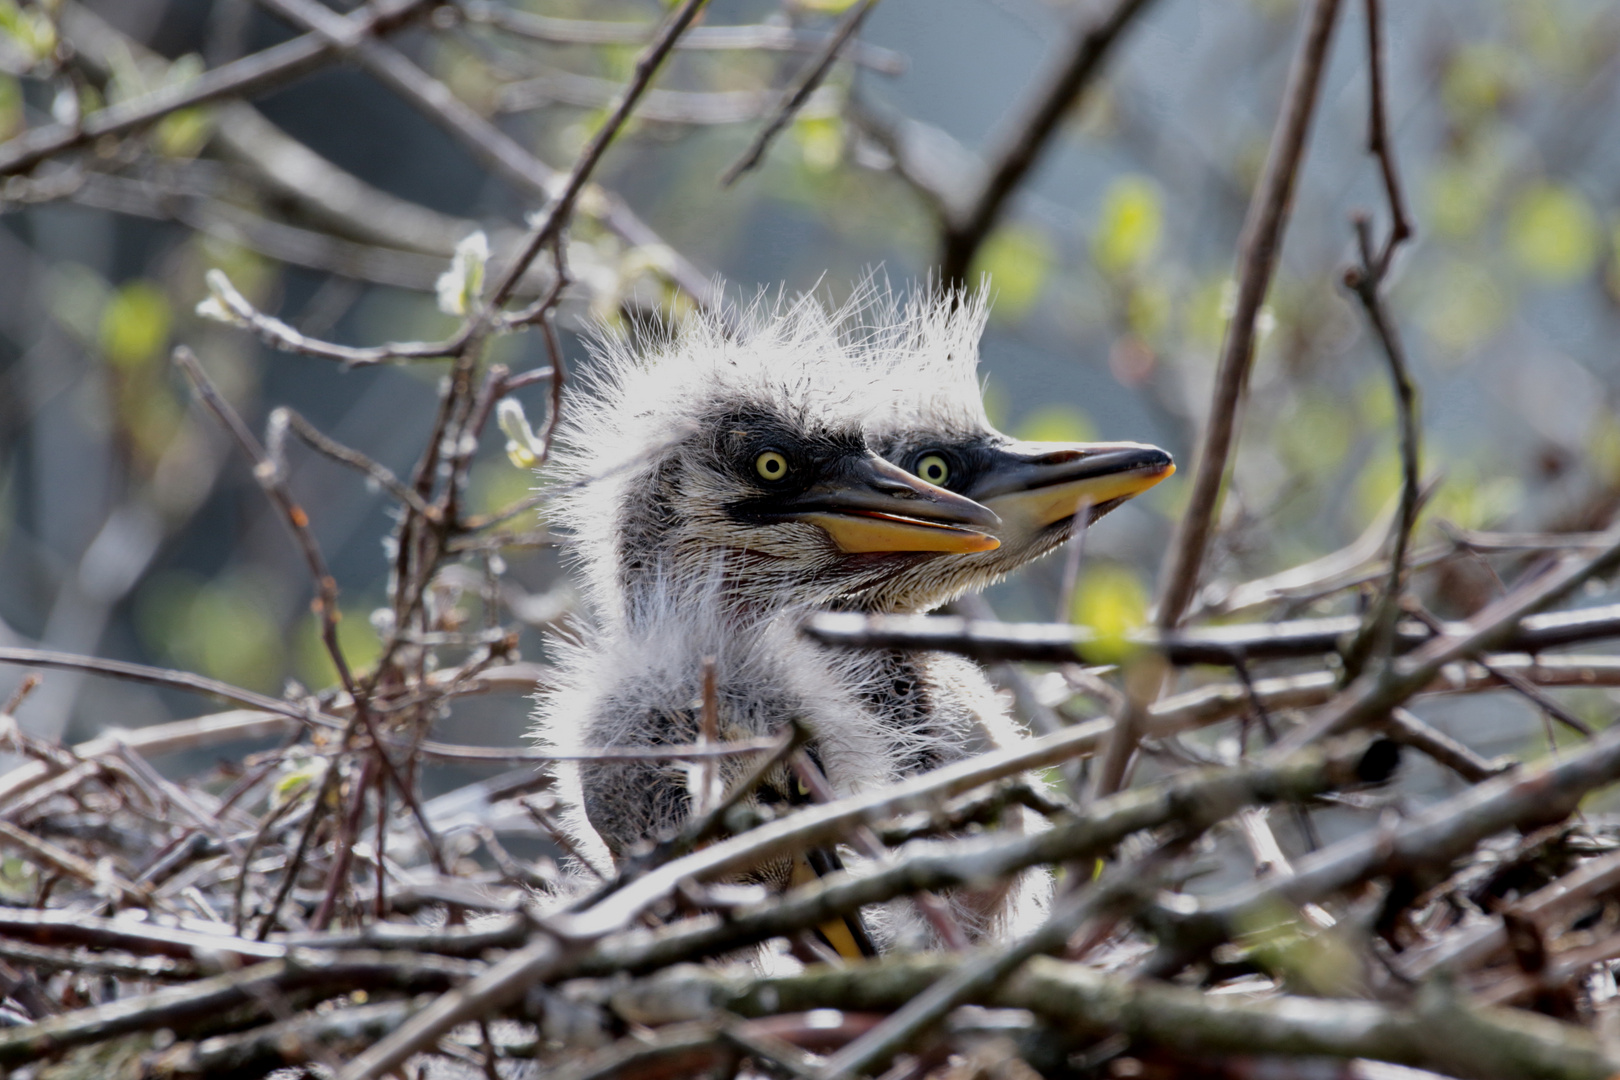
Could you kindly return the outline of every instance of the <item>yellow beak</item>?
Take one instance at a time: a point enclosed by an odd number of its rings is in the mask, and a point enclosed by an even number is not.
[[[864,928],[857,914],[845,918],[828,920],[817,927],[817,933],[839,956],[847,960],[856,961],[874,955]],[[794,857],[791,885],[797,887],[815,881],[820,876],[803,852]],[[862,941],[869,943],[863,948]]]
[[[1063,444],[1049,443],[1014,443],[994,451],[996,459],[965,493],[992,509],[1013,528],[1037,530],[1077,514],[1084,507],[1090,507],[1089,522],[1120,503],[1153,487],[1176,472],[1170,455],[1158,447],[1134,443]]]

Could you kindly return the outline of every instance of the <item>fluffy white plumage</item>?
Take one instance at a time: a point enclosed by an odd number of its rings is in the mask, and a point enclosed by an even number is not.
[[[770,557],[745,568],[726,541],[725,488],[711,462],[717,430],[733,412],[777,413],[819,439],[859,440],[875,398],[867,389],[874,376],[841,342],[838,320],[809,299],[789,305],[757,303],[739,313],[733,326],[716,317],[696,315],[631,336],[602,333],[591,341],[592,360],[569,398],[548,473],[561,482],[547,514],[552,525],[571,540],[570,548],[596,611],[604,618],[637,616],[665,575],[704,576],[719,558],[748,573],[741,586],[749,600],[764,603],[831,600],[846,586],[834,569],[838,553],[814,525],[794,524],[750,536],[755,549]]]
[[[903,303],[872,287],[831,313],[812,300],[751,306],[729,323],[698,315],[633,339],[602,336],[593,345],[594,363],[569,396],[551,475],[558,482],[549,521],[570,539],[571,555],[584,580],[592,618],[554,646],[560,675],[538,710],[536,738],[563,753],[598,747],[691,743],[698,736],[704,657],[715,657],[722,739],[777,734],[794,717],[809,727],[820,764],[837,794],[865,790],[1023,737],[979,668],[962,658],[826,650],[799,637],[796,623],[815,606],[880,606],[891,582],[913,582],[946,599],[961,554],[851,559],[812,524],[741,527],[725,508],[738,495],[725,478],[717,450],[734,418],[770,414],[827,445],[865,447],[874,432],[915,431],[961,440],[992,433],[976,384],[977,343],[986,319],[983,297]],[[558,791],[573,809],[567,824],[577,844],[601,865],[683,825],[689,811],[688,769],[677,762],[563,765]],[[957,897],[958,915],[975,935],[1004,933],[1037,919],[1050,886],[1043,875],[1030,874],[1010,892]],[[890,941],[914,937],[920,924],[890,912],[883,936]],[[733,758],[722,775],[735,780],[748,766]]]

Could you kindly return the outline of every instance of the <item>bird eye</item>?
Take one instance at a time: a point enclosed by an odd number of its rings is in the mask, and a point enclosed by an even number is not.
[[[950,476],[950,467],[944,456],[937,453],[932,453],[924,456],[918,460],[914,472],[921,478],[931,484],[942,485],[947,482]]]
[[[785,478],[789,470],[789,464],[787,459],[782,453],[772,450],[768,450],[759,454],[755,461],[755,469],[759,476],[768,481],[775,482]]]

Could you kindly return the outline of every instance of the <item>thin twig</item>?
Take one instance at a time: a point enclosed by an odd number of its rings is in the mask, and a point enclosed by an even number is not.
[[[1439,879],[1453,861],[1484,839],[1512,827],[1558,821],[1575,810],[1585,793],[1620,779],[1620,728],[1611,728],[1564,759],[1492,778],[1404,820],[1367,830],[1296,860],[1293,877],[1257,882],[1196,903],[1181,905],[1155,904],[1146,921],[1160,933],[1161,955],[1144,970],[1163,978],[1247,926],[1261,925],[1280,904],[1294,907],[1323,898],[1376,875],[1426,872]]]
[[[942,945],[953,951],[964,950],[969,943],[965,933],[948,905],[931,891],[920,890],[912,897],[916,907],[938,936]],[[790,766],[818,804],[834,802],[836,797],[824,775],[807,753],[801,752],[790,758]],[[850,828],[849,839],[866,857],[881,865],[889,860],[890,854],[867,824],[861,823]]]
[[[776,109],[742,154],[725,169],[720,178],[721,187],[729,187],[744,173],[756,167],[763,158],[771,142],[788,123],[830,72],[840,53],[851,40],[878,0],[859,0],[855,7],[847,12],[818,55],[802,69],[792,85],[784,92]]]
[[[1384,54],[1380,0],[1364,0],[1368,37],[1369,101],[1368,150],[1378,161],[1392,217],[1390,232],[1376,262],[1363,261],[1380,282],[1387,274],[1395,249],[1413,235],[1398,175],[1393,149],[1389,141],[1385,99]]]
[[[7,821],[0,820],[0,844],[23,852],[39,862],[43,868],[49,868],[69,875],[93,887],[106,887],[117,894],[121,902],[142,907],[150,907],[154,899],[147,888],[127,880],[110,868],[99,867],[64,849],[32,835]]]
[[[707,0],[684,0],[680,7],[670,14],[657,36],[637,59],[632,77],[615,107],[584,149],[571,172],[555,193],[553,201],[520,244],[517,253],[489,293],[488,306],[498,310],[510,297],[517,284],[530,265],[547,245],[557,242],[570,219],[579,196],[607,149],[623,128],[634,108],[676,42],[705,6]]]
[[[110,135],[122,135],[150,125],[175,111],[232,97],[249,97],[280,85],[336,59],[337,51],[330,42],[315,34],[307,34],[206,72],[190,82],[169,84],[138,97],[92,113],[71,124],[58,123],[33,128],[0,145],[0,176],[22,173],[50,157]],[[343,35],[364,35],[396,28],[431,5],[425,0],[379,0],[345,16],[333,16],[341,22]]]
[[[817,1073],[817,1080],[841,1080],[866,1074],[908,1046],[958,1004],[985,998],[1034,956],[1060,951],[1083,924],[1139,902],[1158,886],[1156,875],[1143,872],[1144,867],[1132,866],[1113,873],[1108,880],[1061,898],[1043,925],[1019,940],[976,955],[917,995],[873,1029],[830,1057]]]
[[[451,338],[437,342],[400,342],[371,347],[353,347],[320,340],[304,334],[281,320],[260,312],[237,290],[223,271],[216,268],[208,271],[207,282],[213,307],[206,301],[202,312],[224,319],[250,331],[261,340],[280,350],[336,361],[348,367],[358,367],[417,360],[434,360],[454,356],[464,345],[469,331],[466,326]]]
[[[1394,622],[1398,618],[1407,570],[1408,553],[1421,501],[1421,430],[1418,418],[1418,396],[1401,340],[1383,302],[1380,266],[1386,265],[1397,243],[1392,237],[1381,258],[1373,253],[1370,221],[1360,214],[1353,221],[1361,264],[1344,271],[1344,283],[1355,293],[1383,351],[1396,400],[1402,480],[1397,513],[1391,526],[1390,567],[1387,583],[1350,652],[1352,677],[1370,654],[1390,651]]]
[[[42,683],[42,677],[36,673],[28,673],[20,681],[3,706],[0,706],[0,715],[13,717],[24,702]]]
[[[281,429],[288,428],[313,449],[340,463],[360,471],[414,511],[432,520],[435,510],[423,501],[416,492],[403,484],[393,472],[363,453],[341,444],[322,433],[295,411],[286,407],[278,407],[272,411],[267,422],[267,444],[275,444]]]
[[[1039,87],[1017,122],[1009,126],[1003,144],[990,155],[985,180],[964,212],[948,216],[941,240],[941,289],[963,288],[977,251],[1001,217],[1010,198],[1031,171],[1079,99],[1100,74],[1124,31],[1147,9],[1150,0],[1117,0],[1113,7],[1095,21],[1078,30],[1058,64]]]
[[[195,355],[182,345],[174,351],[174,362],[181,367],[204,404],[219,420],[253,464],[253,475],[289,524],[314,581],[317,594],[312,605],[320,621],[322,640],[353,706],[353,718],[345,729],[339,746],[349,749],[356,728],[364,728],[372,743],[372,751],[384,772],[410,810],[437,871],[447,871],[434,831],[423,812],[413,787],[401,777],[373,723],[369,697],[351,671],[338,637],[338,588],[311,529],[308,515],[292,496],[280,463],[271,458],[204,372]],[[288,882],[296,873],[296,864],[289,869]],[[299,849],[307,847],[308,831]]]
[[[1237,293],[1215,376],[1215,387],[1189,501],[1167,556],[1157,604],[1156,623],[1165,630],[1179,625],[1197,590],[1200,572],[1216,522],[1216,511],[1238,425],[1238,413],[1254,357],[1257,320],[1272,279],[1292,203],[1292,196],[1317,100],[1340,0],[1314,0],[1307,15],[1305,32],[1292,68],[1262,177],[1251,199],[1239,246]]]
[[[893,615],[834,612],[814,614],[803,623],[802,632],[820,642],[841,647],[952,651],[987,662],[1100,663],[1113,659],[1108,653],[1093,655],[1099,639],[1088,629],[1065,624],[1003,623],[949,616]],[[1130,645],[1160,653],[1173,665],[1211,664],[1229,666],[1263,660],[1318,657],[1341,652],[1362,624],[1358,617],[1344,616],[1172,630],[1139,629],[1125,636]],[[1536,652],[1560,646],[1599,641],[1620,636],[1620,605],[1607,605],[1573,611],[1512,617],[1502,624],[1491,644],[1492,651]],[[1421,648],[1435,640],[1435,633],[1415,620],[1402,620],[1395,629],[1397,647],[1401,652]],[[1473,633],[1472,622],[1442,623],[1442,637]]]
[[[611,21],[590,21],[542,16],[485,0],[460,0],[458,7],[469,22],[490,25],[514,35],[556,44],[645,46],[657,28],[646,24]],[[692,29],[675,44],[678,50],[773,51],[820,53],[832,35],[765,23],[748,25],[703,26]],[[859,42],[849,50],[851,61],[886,75],[904,74],[906,62],[900,53]]]
[[[1544,572],[1516,585],[1512,591],[1475,614],[1471,619],[1417,649],[1397,664],[1386,665],[1376,677],[1364,676],[1353,683],[1327,709],[1280,740],[1278,748],[1297,748],[1312,740],[1338,734],[1387,717],[1389,711],[1429,684],[1450,663],[1495,649],[1514,636],[1516,628],[1531,615],[1563,599],[1594,577],[1611,573],[1620,565],[1620,521],[1604,533],[1609,545],[1592,556],[1568,554]]]

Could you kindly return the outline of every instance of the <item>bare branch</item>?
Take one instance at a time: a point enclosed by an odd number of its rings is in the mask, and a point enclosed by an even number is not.
[[[1092,656],[1098,639],[1090,629],[1067,624],[997,623],[953,616],[875,615],[839,612],[814,614],[803,623],[803,632],[818,641],[844,647],[951,651],[986,661],[1028,661],[1052,663],[1101,663],[1109,658]],[[1125,635],[1129,644],[1161,653],[1173,665],[1213,664],[1229,666],[1260,660],[1317,657],[1341,652],[1360,627],[1360,618],[1348,616],[1173,630],[1143,628]],[[1603,606],[1542,615],[1520,613],[1497,625],[1489,647],[1494,651],[1532,652],[1620,636],[1620,605]],[[1417,620],[1404,620],[1394,630],[1398,650],[1415,650],[1436,640],[1438,634]],[[1477,621],[1441,624],[1438,635],[1447,638],[1471,634]]]
[[[940,284],[943,289],[967,286],[967,276],[975,254],[1004,212],[1006,203],[1036,163],[1060,125],[1092,82],[1099,76],[1113,48],[1128,27],[1147,7],[1150,0],[1119,0],[1099,19],[1078,31],[1054,71],[1049,74],[1016,122],[1010,125],[1006,139],[997,151],[990,154],[986,179],[966,211],[947,222],[942,239]]]
[[[1576,1078],[1598,1080],[1612,1074],[1620,1064],[1589,1031],[1530,1013],[1475,1005],[1441,988],[1401,1005],[1287,996],[1254,1000],[1235,995],[1212,999],[1194,989],[1101,972],[1089,966],[1039,956],[997,990],[979,999],[988,1005],[1031,1010],[1074,1040],[1121,1034],[1132,1043],[1163,1047],[1202,1062],[1218,1055],[1301,1055],[1389,1062],[1475,1080]],[[721,1009],[749,1016],[816,1009],[885,1010],[898,1008],[959,966],[952,957],[896,957],[840,969],[823,968],[783,977],[738,976],[696,969],[617,993],[614,1001],[645,1023],[689,1021]]]
[[[289,81],[335,59],[338,51],[331,42],[315,34],[308,34],[204,73],[192,82],[166,86],[129,101],[110,106],[71,124],[53,124],[29,130],[0,145],[0,177],[24,172],[45,159],[109,135],[121,135],[142,128],[177,110],[226,98],[253,95]],[[401,24],[429,7],[427,0],[376,0],[347,16],[333,16],[341,25],[340,36],[347,38],[385,31]]]
[[[681,6],[670,15],[658,35],[637,60],[633,75],[612,112],[584,149],[569,176],[558,186],[552,202],[519,246],[518,253],[490,291],[490,308],[499,309],[511,295],[522,275],[547,244],[557,242],[568,223],[581,192],[608,147],[623,128],[641,95],[648,89],[653,78],[678,39],[704,7],[706,0],[684,0]],[[707,289],[693,292],[700,302],[707,303]]]
[[[626,22],[600,22],[547,17],[484,0],[461,0],[457,7],[470,23],[489,25],[512,34],[553,44],[610,45],[642,46],[648,44],[656,28],[645,24]],[[771,24],[701,26],[688,31],[674,46],[681,50],[822,52],[833,35]],[[857,42],[847,50],[851,61],[886,75],[902,75],[907,67],[903,56],[888,49]]]
[[[1443,879],[1453,861],[1484,839],[1515,826],[1537,826],[1561,820],[1574,810],[1585,793],[1620,780],[1620,728],[1611,728],[1566,758],[1496,777],[1401,821],[1365,831],[1297,860],[1294,877],[1259,882],[1186,906],[1156,905],[1147,918],[1168,943],[1147,970],[1162,977],[1182,967],[1187,960],[1240,932],[1240,927],[1262,925],[1278,904],[1296,906],[1321,899],[1370,877],[1394,874],[1428,875],[1433,880]]]
[[[1215,387],[1190,498],[1164,563],[1155,621],[1163,630],[1177,627],[1192,601],[1213,528],[1229,457],[1237,435],[1238,415],[1255,349],[1255,327],[1274,272],[1291,206],[1293,190],[1313,116],[1340,0],[1313,0],[1299,52],[1294,62],[1262,176],[1253,193],[1239,246],[1237,295],[1215,376]]]
[[[720,180],[721,187],[729,187],[744,173],[753,169],[763,158],[771,142],[806,102],[831,70],[840,53],[856,34],[878,0],[861,0],[847,12],[817,57],[806,65],[784,93],[774,113],[738,158],[722,172]]]
[[[431,519],[435,513],[414,490],[407,487],[387,468],[357,450],[344,446],[322,433],[296,412],[286,407],[279,407],[270,414],[269,426],[272,433],[283,426],[289,428],[313,449],[340,463],[363,473],[417,513]]]
[[[280,320],[257,311],[233,285],[223,271],[213,268],[206,276],[211,299],[199,307],[199,312],[246,328],[273,348],[339,362],[352,367],[404,361],[442,359],[455,355],[464,345],[470,331],[466,328],[451,338],[440,342],[408,342],[361,348],[326,342],[306,336]]]

